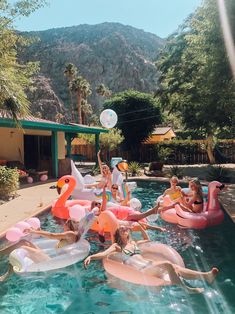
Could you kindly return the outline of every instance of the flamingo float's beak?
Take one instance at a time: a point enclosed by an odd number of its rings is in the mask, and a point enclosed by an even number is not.
[[[61,182],[58,182],[56,186],[57,190],[57,192],[60,196],[62,188],[64,184],[61,184]]]
[[[221,190],[225,188],[225,185],[223,184],[219,185],[221,186],[216,186],[216,188],[219,188]]]

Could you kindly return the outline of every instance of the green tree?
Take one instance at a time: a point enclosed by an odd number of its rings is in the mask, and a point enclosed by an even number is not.
[[[82,124],[83,123],[82,118],[82,100],[86,100],[89,95],[91,94],[91,90],[89,82],[81,76],[78,76],[70,82],[70,87],[71,91],[75,92],[77,97],[77,101],[78,119],[78,123]]]
[[[32,86],[32,81],[31,79],[32,75],[36,73],[38,69],[38,63],[34,63],[30,62],[26,63],[19,63],[17,58],[18,51],[31,43],[31,40],[23,38],[19,33],[14,30],[14,20],[20,16],[27,16],[40,7],[45,4],[45,0],[25,0],[17,1],[13,4],[7,0],[1,0],[0,3],[0,78],[0,108],[3,108],[11,112],[14,119],[17,120],[17,117],[26,115],[29,111],[29,102],[25,93],[26,90]]]
[[[76,121],[74,119],[74,110],[73,101],[72,92],[70,88],[70,85],[73,79],[76,77],[77,73],[77,69],[75,65],[71,63],[70,63],[68,64],[67,64],[64,71],[64,75],[66,76],[68,82],[68,86],[70,101],[71,115],[72,121]]]
[[[124,138],[122,134],[121,130],[120,130],[116,128],[112,128],[108,133],[101,133],[100,136],[100,144],[103,150],[103,147],[106,151],[107,149],[108,157],[108,161],[110,158],[110,151],[114,150],[123,142]],[[84,140],[88,143],[94,145],[95,145],[95,136],[90,134],[79,134],[79,138],[85,139]]]
[[[118,120],[117,127],[121,130],[124,137],[124,145],[126,149],[130,149],[132,153],[132,158],[137,160],[139,156],[139,151],[141,143],[151,134],[157,124],[161,123],[162,119],[160,108],[156,100],[152,95],[132,90],[129,90],[115,95],[108,100],[104,104],[104,108],[107,109],[109,108],[114,110],[118,116]]]
[[[162,106],[171,112],[180,115],[185,129],[188,130],[197,130],[203,134],[207,140],[207,152],[211,163],[215,162],[213,154],[213,137],[218,130],[234,125],[235,103],[234,83],[223,40],[219,18],[219,13],[214,0],[205,0],[203,6],[198,8],[195,13],[187,19],[178,32],[169,37],[166,45],[160,56],[160,58],[156,65],[161,72],[159,80],[160,86],[158,96]],[[235,6],[233,0],[227,0],[227,6],[235,13]]]

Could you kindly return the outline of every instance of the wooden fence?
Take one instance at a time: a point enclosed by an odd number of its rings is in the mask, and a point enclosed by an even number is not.
[[[199,144],[198,147],[191,148],[183,153],[177,150],[172,153],[165,162],[167,164],[198,164],[209,163],[209,160],[207,154],[204,150],[201,150]],[[129,161],[134,160],[140,162],[149,162],[156,161],[156,153],[153,145],[147,144],[143,144],[140,149],[139,156],[135,158],[131,158],[131,154],[130,151],[121,151],[121,149],[117,149],[109,152],[105,150],[102,153],[102,158],[104,161],[111,160],[112,157],[121,157]],[[80,154],[86,156],[86,161],[95,161],[96,158],[95,153],[95,149],[94,145],[90,144],[83,145],[72,146],[72,154]],[[235,142],[233,142],[228,144],[220,145],[220,150],[221,156],[224,156],[224,161],[222,157],[221,157],[221,161],[217,163],[224,163],[228,162],[235,163]]]

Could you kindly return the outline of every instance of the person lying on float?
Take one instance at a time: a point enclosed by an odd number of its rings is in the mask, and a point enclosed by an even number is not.
[[[113,254],[119,254],[121,259],[122,263],[135,268],[139,270],[146,275],[155,276],[159,278],[164,278],[164,276],[167,272],[170,281],[169,284],[178,285],[184,288],[187,292],[192,293],[199,293],[203,292],[204,288],[193,288],[188,286],[183,280],[185,279],[194,280],[198,280],[200,279],[208,282],[209,284],[213,282],[218,272],[218,269],[214,267],[208,272],[203,272],[189,269],[173,263],[169,261],[155,261],[147,258],[141,254],[141,249],[137,246],[144,242],[149,241],[149,237],[143,228],[141,229],[144,240],[138,241],[132,241],[130,234],[130,228],[124,226],[120,226],[115,233],[115,242],[107,249],[105,251],[90,255],[84,261],[84,267],[87,268],[92,260],[100,260]]]
[[[97,217],[103,211],[107,210],[113,212],[116,217],[116,213],[119,209],[120,211],[124,210],[126,212],[126,216],[125,219],[121,220],[119,220],[120,224],[125,224],[128,226],[129,226],[134,223],[128,218],[132,215],[136,215],[135,214],[131,214],[135,212],[132,208],[126,206],[114,207],[107,207],[106,187],[104,187],[102,193],[102,202],[98,201],[92,201],[91,204],[91,210],[95,208],[96,206],[99,210],[96,213]],[[146,229],[155,230],[163,232],[167,231],[166,230],[166,229],[161,227],[149,224],[147,222],[143,221],[137,223],[134,225],[138,230],[138,225],[140,225]],[[142,218],[138,219],[141,220],[142,220]]]

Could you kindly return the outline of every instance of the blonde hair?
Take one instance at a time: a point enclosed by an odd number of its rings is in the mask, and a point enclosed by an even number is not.
[[[172,176],[170,180],[171,183],[173,180],[176,180],[178,184],[179,180],[177,176]]]
[[[198,179],[194,179],[189,182],[192,183],[197,187],[197,195],[201,197],[202,201],[203,199],[203,195],[202,186],[199,180]]]

